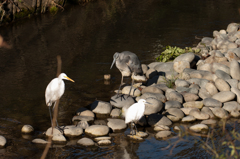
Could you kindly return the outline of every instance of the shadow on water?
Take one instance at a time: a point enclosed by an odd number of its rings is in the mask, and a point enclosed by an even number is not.
[[[19,20],[14,23],[1,27],[0,34],[14,47],[9,50],[1,49],[0,60],[0,102],[1,113],[0,122],[0,134],[7,138],[8,146],[0,151],[1,158],[39,158],[42,152],[42,147],[31,143],[32,139],[40,136],[50,125],[48,110],[45,104],[44,93],[47,85],[56,75],[57,63],[56,56],[61,55],[63,63],[62,70],[76,82],[74,84],[65,80],[66,90],[60,101],[59,120],[60,125],[66,125],[71,124],[71,119],[79,107],[84,107],[96,100],[108,101],[120,84],[121,75],[115,66],[110,70],[113,53],[128,50],[137,54],[142,63],[148,64],[153,61],[157,54],[156,49],[168,45],[183,47],[192,46],[200,41],[194,37],[212,36],[214,30],[225,29],[230,22],[238,22],[240,18],[239,10],[240,6],[239,2],[232,0],[220,3],[215,0],[208,0],[203,2],[199,0],[192,1],[188,0],[135,0],[131,1],[121,0],[105,0],[91,3],[83,7],[79,6],[67,6],[64,12],[53,15],[49,14],[39,15],[30,19]],[[196,144],[180,143],[175,149],[172,156],[168,156],[170,150],[160,150],[168,145],[167,141],[156,140],[153,133],[142,142],[134,143],[125,137],[129,129],[123,133],[113,133],[113,144],[106,147],[99,147],[94,149],[82,148],[68,141],[69,145],[50,149],[49,158],[154,158],[162,156],[172,158],[190,158],[193,154],[203,158],[210,157]],[[36,129],[35,134],[31,137],[24,137],[19,133],[23,124],[30,124]],[[113,77],[109,83],[104,83],[103,75],[111,73]]]

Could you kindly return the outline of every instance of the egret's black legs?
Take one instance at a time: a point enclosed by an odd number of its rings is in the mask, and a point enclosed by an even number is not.
[[[133,122],[131,122],[131,131],[133,137]]]

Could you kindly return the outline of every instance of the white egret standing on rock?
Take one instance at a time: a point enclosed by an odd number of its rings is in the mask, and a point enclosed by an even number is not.
[[[50,108],[54,102],[53,111],[55,107],[55,105],[57,100],[61,98],[61,97],[64,93],[65,89],[65,84],[63,80],[63,79],[68,80],[74,82],[74,80],[73,80],[66,75],[65,73],[61,73],[58,77],[53,79],[48,85],[45,92],[45,98],[46,104],[49,108],[50,117],[51,121],[51,125],[52,123],[52,119],[51,110]],[[56,121],[57,125],[58,127],[58,124]]]
[[[123,77],[125,77],[132,76],[132,81],[131,88],[129,92],[129,96],[133,85],[134,79],[133,79],[133,75],[137,75],[138,74],[142,75],[143,73],[140,61],[137,56],[137,55],[131,52],[127,51],[124,51],[120,53],[116,52],[113,56],[113,60],[112,64],[110,68],[110,70],[115,62],[116,62],[116,67],[118,68],[122,75],[121,83],[118,90],[117,96],[118,96],[121,85],[122,87],[123,81]]]
[[[138,120],[139,121],[144,114],[145,109],[145,105],[146,103],[149,104],[151,104],[145,101],[147,100],[143,99],[141,99],[137,102],[139,103],[135,103],[128,108],[125,115],[125,123],[127,124],[131,122],[131,130],[133,135],[133,130],[132,126],[133,122],[136,129],[136,135],[137,133],[137,128],[135,124]]]

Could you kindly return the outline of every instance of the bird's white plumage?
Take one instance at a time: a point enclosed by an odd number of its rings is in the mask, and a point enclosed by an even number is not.
[[[130,122],[136,122],[141,119],[142,116],[144,115],[145,107],[146,100],[142,99],[141,99],[137,102],[139,103],[135,103],[127,109],[125,117],[125,122],[126,124]]]

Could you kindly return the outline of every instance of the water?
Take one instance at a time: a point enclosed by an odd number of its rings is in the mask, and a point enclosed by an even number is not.
[[[226,1],[208,0],[203,2],[199,0],[192,1],[188,0],[134,0],[130,1],[120,0],[104,0],[90,3],[85,6],[67,6],[65,10],[55,15],[49,14],[39,15],[21,20],[1,27],[0,33],[12,46],[11,50],[0,49],[0,91],[0,134],[6,137],[8,141],[7,148],[0,150],[0,158],[40,158],[44,147],[31,144],[31,140],[41,135],[50,125],[48,110],[45,104],[44,93],[47,85],[56,75],[56,55],[61,55],[63,63],[62,69],[70,78],[74,79],[76,83],[66,82],[66,91],[60,102],[59,125],[69,125],[76,110],[80,107],[84,107],[96,100],[108,101],[120,84],[121,73],[114,67],[110,70],[113,53],[128,50],[137,54],[142,63],[148,64],[154,61],[156,54],[156,48],[168,45],[183,47],[195,45],[200,41],[194,37],[212,36],[214,30],[226,29],[227,25],[232,22],[240,22],[240,2],[233,0]],[[196,144],[187,142],[180,142],[173,151],[173,155],[169,155],[170,150],[161,150],[168,145],[168,140],[155,140],[153,131],[149,128],[150,136],[142,142],[133,143],[126,138],[129,129],[124,132],[109,134],[114,137],[112,145],[93,149],[83,148],[76,145],[77,139],[70,140],[67,146],[60,146],[50,149],[48,158],[148,158],[157,158],[161,157],[170,158],[190,158],[194,155],[200,158],[210,158],[208,154]],[[23,124],[30,124],[36,129],[35,134],[28,136],[22,136],[20,131]],[[103,75],[110,73],[113,78],[109,84],[104,84]],[[173,142],[178,139],[169,139]]]

